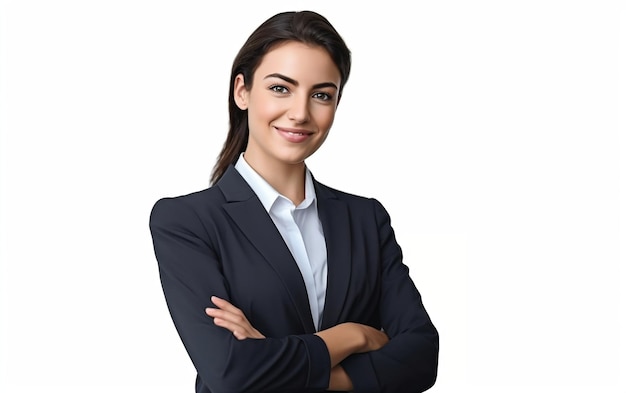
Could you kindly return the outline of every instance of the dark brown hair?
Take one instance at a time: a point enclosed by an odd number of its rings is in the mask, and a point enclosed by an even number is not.
[[[261,24],[250,36],[240,50],[234,60],[231,73],[229,93],[229,115],[230,127],[227,137],[211,175],[212,185],[219,180],[230,165],[235,163],[240,153],[246,150],[249,135],[247,111],[239,108],[236,104],[234,98],[234,82],[237,75],[242,74],[245,85],[248,90],[252,87],[253,74],[261,62],[263,56],[280,43],[288,41],[294,41],[322,47],[327,51],[340,72],[341,82],[338,93],[339,98],[348,79],[351,67],[351,53],[342,38],[325,17],[312,11],[301,11],[297,12],[287,12],[276,14]]]

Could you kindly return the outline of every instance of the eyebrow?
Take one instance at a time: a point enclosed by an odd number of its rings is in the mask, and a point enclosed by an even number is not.
[[[281,79],[295,86],[299,85],[298,81],[284,75],[277,73],[273,73],[268,75],[263,79],[273,78],[272,77]],[[316,89],[320,88],[331,87],[338,90],[338,88],[336,84],[331,82],[322,82],[324,83],[319,83],[312,86]]]

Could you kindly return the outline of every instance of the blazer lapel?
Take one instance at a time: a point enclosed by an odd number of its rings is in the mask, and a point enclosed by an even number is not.
[[[327,249],[327,283],[326,298],[320,330],[326,329],[335,325],[339,322],[347,294],[350,280],[352,265],[350,245],[351,241],[348,209],[346,203],[338,199],[332,191],[322,184],[315,182],[319,217],[323,228]]]
[[[312,318],[304,281],[298,267],[282,237],[267,212],[254,192],[239,174],[234,167],[230,166],[217,184],[225,196],[227,202],[223,207],[240,229],[254,246],[263,256],[281,278],[286,288],[303,325],[307,333],[314,333],[315,329]]]

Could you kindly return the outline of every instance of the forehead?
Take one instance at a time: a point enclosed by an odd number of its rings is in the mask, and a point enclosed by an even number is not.
[[[316,84],[322,82],[333,82],[339,86],[340,80],[340,74],[339,70],[326,50],[319,46],[305,44],[300,42],[289,41],[278,45],[266,53],[255,72],[254,79],[263,79],[268,75],[274,73],[278,73],[289,77],[301,83],[307,83]]]

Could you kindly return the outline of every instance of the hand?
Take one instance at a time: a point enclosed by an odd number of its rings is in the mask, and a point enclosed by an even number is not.
[[[260,339],[266,337],[262,334],[251,325],[242,311],[227,301],[212,295],[211,300],[218,308],[206,308],[205,311],[207,315],[214,318],[215,325],[222,327],[230,331],[239,340],[243,340],[249,338],[253,338]]]
[[[362,353],[377,350],[384,346],[389,340],[386,334],[381,330],[362,324],[354,322],[344,322],[324,330],[314,333],[324,341],[329,352],[332,367],[337,365],[349,356],[355,353]]]
[[[365,347],[359,352],[366,352],[373,351],[377,350],[381,348],[389,342],[388,336],[381,330],[372,327],[367,325],[360,324],[356,324],[357,326],[362,332],[365,338]]]

